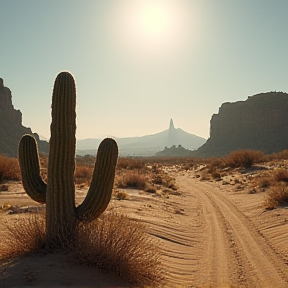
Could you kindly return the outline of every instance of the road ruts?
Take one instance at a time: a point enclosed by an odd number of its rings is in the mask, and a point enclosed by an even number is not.
[[[288,288],[288,267],[280,257],[275,252],[271,247],[268,242],[249,219],[232,203],[228,199],[227,195],[218,189],[204,182],[186,176],[182,176],[177,178],[181,189],[194,196],[201,207],[203,238],[203,255],[200,260],[198,275],[194,277],[197,286],[224,287],[234,286],[243,287],[283,287]]]

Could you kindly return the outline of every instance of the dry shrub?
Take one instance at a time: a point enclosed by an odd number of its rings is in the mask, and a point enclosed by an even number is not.
[[[6,180],[20,180],[21,178],[20,169],[18,161],[16,158],[12,158],[2,155],[0,155],[0,182]]]
[[[239,167],[250,168],[253,164],[261,162],[265,154],[261,151],[249,150],[239,150],[237,151],[231,152],[226,158],[226,165],[229,167],[234,168]]]
[[[209,173],[202,173],[200,180],[201,181],[209,181],[210,179],[210,178],[208,174]]]
[[[275,169],[273,174],[274,176],[275,181],[278,182],[288,182],[288,173],[287,169],[281,168],[277,169]]]
[[[212,173],[213,172],[217,169],[221,169],[225,168],[225,160],[224,162],[223,158],[211,158],[207,165],[208,171],[208,173]]]
[[[146,192],[151,193],[156,193],[157,191],[157,190],[153,185],[149,185],[149,183],[145,190]]]
[[[133,188],[141,190],[144,190],[146,186],[147,178],[146,176],[142,174],[137,171],[133,171],[133,170],[127,173],[123,174],[119,180],[118,181],[118,187],[121,188]]]
[[[137,169],[141,169],[146,168],[145,164],[142,160],[138,159],[130,158],[119,158],[117,164],[117,169],[126,169],[130,170]]]
[[[275,186],[271,187],[270,193],[268,195],[265,201],[265,205],[266,209],[274,209],[281,205],[288,204],[288,188],[287,186],[279,185],[277,186]]]
[[[112,213],[104,213],[99,219],[88,224],[82,223],[79,226],[77,241],[75,249],[75,256],[78,262],[87,265],[115,272],[123,278],[136,285],[150,285],[158,282],[162,279],[162,274],[159,247],[157,243],[149,235],[145,233],[145,224],[132,220],[125,216]]]
[[[271,155],[273,159],[280,160],[284,159],[288,159],[288,149],[282,151],[281,152],[275,153]]]
[[[68,254],[70,261],[84,265],[87,265],[102,269],[120,275],[124,281],[128,281],[138,286],[151,285],[158,283],[163,279],[163,272],[161,267],[159,246],[156,240],[146,233],[146,227],[143,223],[132,220],[125,216],[113,213],[104,213],[96,220],[89,223],[79,223],[76,232],[75,242],[71,243],[64,252]],[[45,244],[45,219],[44,214],[29,214],[27,215],[21,215],[17,221],[7,226],[7,232],[0,243],[0,261],[4,263],[24,255],[40,252],[48,253],[44,248]]]
[[[257,179],[257,183],[260,189],[261,188],[267,188],[271,186],[272,186],[273,182],[273,179],[272,178],[267,176],[262,176],[264,177],[259,177],[261,178]]]
[[[173,190],[177,190],[179,188],[176,186],[176,182],[175,178],[173,178],[166,174],[156,174],[158,175],[153,175],[152,179],[152,183],[154,184],[163,186],[169,188]]]
[[[76,165],[79,166],[85,166],[93,168],[95,164],[96,158],[95,156],[88,155],[82,156],[76,155]]]
[[[92,167],[82,166],[76,166],[76,169],[74,175],[75,182],[76,184],[80,184],[84,183],[86,184],[90,184],[91,178],[92,180],[93,169]]]
[[[218,171],[215,171],[211,172],[211,175],[213,179],[217,180],[221,180],[221,175]]]
[[[115,197],[119,200],[125,200],[130,198],[130,196],[126,191],[120,190],[121,191],[116,191],[114,195],[115,195]]]
[[[11,224],[7,224],[6,228],[7,230],[3,239],[1,239],[0,246],[0,260],[15,258],[23,255],[40,251],[44,247],[45,243],[45,218],[44,214],[28,214],[22,215],[16,221]]]
[[[40,175],[43,180],[43,181],[47,183],[47,178],[48,162],[48,155],[44,154],[40,154],[39,156],[40,160]]]

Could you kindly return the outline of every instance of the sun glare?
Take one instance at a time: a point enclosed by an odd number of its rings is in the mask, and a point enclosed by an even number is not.
[[[181,0],[125,0],[120,2],[119,6],[114,8],[111,23],[114,24],[110,27],[113,29],[112,34],[117,51],[121,51],[130,57],[139,57],[135,59],[153,59],[158,61],[169,58],[176,55],[180,55],[184,48],[186,49],[191,41],[195,35],[195,31],[191,31],[191,20],[194,24],[197,15],[191,14],[191,8],[187,1]]]
[[[144,7],[143,6],[143,10],[140,13],[139,21],[144,33],[147,33],[152,35],[158,35],[158,36],[163,33],[167,33],[169,28],[169,21],[171,21],[171,15],[166,11],[165,7],[162,7],[156,4],[151,4]]]

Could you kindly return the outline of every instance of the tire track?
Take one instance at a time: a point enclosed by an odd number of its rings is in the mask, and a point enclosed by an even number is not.
[[[288,270],[282,259],[276,254],[267,241],[259,232],[252,222],[234,205],[228,200],[225,194],[217,189],[212,187],[205,183],[201,182],[196,182],[192,180],[188,180],[193,188],[202,193],[202,198],[206,205],[212,205],[217,213],[222,215],[222,220],[231,245],[226,247],[227,251],[229,249],[233,251],[235,261],[233,262],[238,266],[231,269],[238,272],[237,279],[238,285],[248,287],[275,287],[275,283],[277,283],[277,287],[288,287]],[[218,231],[223,233],[224,229]],[[226,259],[222,255],[222,259]],[[225,253],[228,255],[229,251]]]

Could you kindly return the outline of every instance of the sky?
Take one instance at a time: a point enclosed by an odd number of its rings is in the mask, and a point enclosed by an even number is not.
[[[48,0],[0,0],[0,78],[4,78],[4,85],[11,89],[14,108],[22,111],[22,124],[44,137],[50,138],[51,106],[53,83],[58,73],[64,70],[68,71],[75,77],[77,89],[77,139],[113,137],[133,137],[153,134],[168,129],[172,117],[175,127],[204,138],[209,138],[210,122],[212,115],[217,113],[222,103],[245,100],[250,96],[263,92],[278,91],[288,92],[288,0]]]

